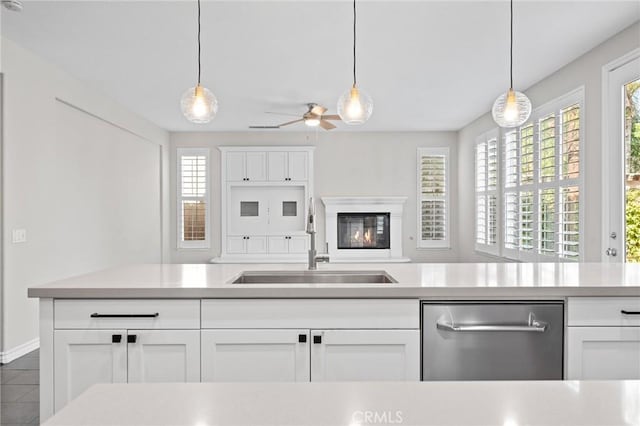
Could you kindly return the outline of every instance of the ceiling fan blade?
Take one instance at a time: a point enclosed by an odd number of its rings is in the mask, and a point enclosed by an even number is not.
[[[333,124],[323,119],[323,120],[320,121],[319,126],[326,130],[331,130],[337,127]]]
[[[327,108],[324,107],[316,104],[317,105],[313,105],[309,112],[310,112],[315,115],[320,116],[325,112],[327,111]]]
[[[279,126],[249,126],[250,129],[278,129],[281,127]]]
[[[341,120],[340,116],[336,114],[334,115],[323,115],[322,118],[324,120]]]
[[[302,118],[295,120],[280,124],[278,127],[281,127],[293,124],[295,123],[304,121],[304,119]]]

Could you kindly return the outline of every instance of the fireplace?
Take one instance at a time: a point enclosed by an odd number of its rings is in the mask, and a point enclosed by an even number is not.
[[[337,213],[337,239],[338,249],[390,249],[390,213],[350,213]]]
[[[407,262],[411,260],[403,256],[402,226],[403,208],[406,197],[389,196],[391,197],[321,197],[325,207],[325,233],[328,253],[332,262]]]

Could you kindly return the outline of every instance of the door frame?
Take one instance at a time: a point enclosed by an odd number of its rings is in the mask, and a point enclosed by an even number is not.
[[[611,188],[614,183],[611,173],[611,162],[613,159],[611,151],[609,148],[610,142],[616,138],[618,129],[613,124],[610,115],[609,103],[611,94],[609,88],[611,73],[623,66],[639,58],[640,58],[640,48],[636,48],[622,56],[606,64],[602,68],[602,95],[601,99],[602,119],[601,155],[602,161],[602,179],[601,206],[602,212],[601,235],[601,262],[613,263],[612,257],[604,253],[609,245],[609,235],[611,228],[611,214],[609,206],[612,198],[610,192],[606,188]],[[619,259],[623,258],[625,254],[625,247],[623,244],[621,251]],[[622,239],[623,235],[617,237]]]

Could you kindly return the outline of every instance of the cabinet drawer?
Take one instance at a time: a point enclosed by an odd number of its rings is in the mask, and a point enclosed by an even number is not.
[[[216,328],[220,329],[239,328],[262,329],[266,328],[355,329],[419,329],[419,304],[418,300],[402,299],[277,299],[270,300],[258,299],[204,299],[202,303],[202,328]]]
[[[588,298],[569,298],[568,303],[568,326],[640,326],[640,297],[606,297]]]
[[[195,329],[200,328],[200,300],[127,300],[107,299],[103,300],[61,299],[54,302],[54,328],[59,329]]]

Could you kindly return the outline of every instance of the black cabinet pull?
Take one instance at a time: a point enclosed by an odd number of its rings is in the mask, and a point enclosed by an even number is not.
[[[322,336],[318,335],[314,336],[313,337],[313,343],[316,344],[321,344],[322,342]]]
[[[159,317],[159,313],[155,312],[157,313],[147,314],[107,314],[93,313],[89,316],[92,318],[154,318]]]
[[[128,335],[127,338],[127,343],[136,343],[137,337],[137,335]]]
[[[113,335],[112,336],[112,343],[121,343],[122,337],[123,336],[119,334],[115,334]]]
[[[623,309],[622,311],[621,309],[621,313],[625,315],[640,315],[640,311],[628,311]]]
[[[298,338],[298,342],[301,343],[306,343],[307,339],[307,338],[306,334],[299,334]]]

